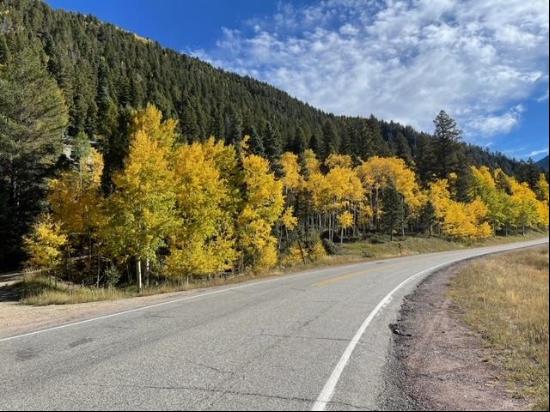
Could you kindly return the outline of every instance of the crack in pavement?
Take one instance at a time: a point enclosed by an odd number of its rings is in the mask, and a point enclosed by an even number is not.
[[[320,337],[308,336],[292,335],[276,334],[262,333],[256,336],[276,337],[277,338],[292,339],[315,340],[327,341],[342,342],[349,342],[349,338],[340,338]]]
[[[164,386],[160,385],[148,385],[128,384],[126,385],[122,384],[111,385],[96,383],[83,384],[75,383],[70,386],[88,387],[124,388],[136,389],[137,390],[141,389],[164,390],[182,390],[197,391],[211,393],[218,393],[224,395],[226,394],[248,396],[269,399],[273,399],[304,402],[313,402],[315,399],[303,397],[266,394],[254,392],[239,391],[228,389],[222,389],[205,387],[189,385],[185,386],[168,385]]]

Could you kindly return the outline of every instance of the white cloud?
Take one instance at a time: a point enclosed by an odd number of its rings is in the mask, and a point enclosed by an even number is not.
[[[547,148],[545,148],[543,149],[531,151],[528,155],[530,157],[537,156],[541,154],[547,154],[549,153],[549,149]]]
[[[366,115],[373,113],[377,116],[403,122],[431,132],[433,117],[442,107],[457,117],[463,129],[470,134],[486,137],[509,131],[519,123],[523,109],[517,103],[540,93],[548,84],[548,0],[392,0],[380,1],[358,0],[326,0],[312,6],[297,9],[289,3],[281,5],[276,15],[269,19],[256,20],[240,30],[225,29],[216,49],[198,53],[201,57],[227,69],[258,77],[313,105],[337,114]]]
[[[547,88],[542,95],[540,95],[537,99],[536,98],[537,102],[541,102],[545,101],[549,99],[549,92],[548,88]]]
[[[472,116],[469,120],[468,125],[467,134],[477,134],[481,137],[485,137],[508,133],[520,123],[521,115],[525,110],[522,105],[517,105],[501,114],[489,114],[477,116]]]

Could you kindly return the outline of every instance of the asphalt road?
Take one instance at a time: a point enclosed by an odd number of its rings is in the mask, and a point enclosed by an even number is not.
[[[0,339],[0,409],[80,409],[180,409],[304,410],[381,409],[394,394],[385,381],[384,367],[388,354],[391,332],[388,325],[395,320],[403,297],[433,270],[454,262],[483,254],[543,243],[548,239],[483,248],[430,254],[313,270],[283,277],[208,290],[196,295],[185,295],[167,302],[20,336]]]

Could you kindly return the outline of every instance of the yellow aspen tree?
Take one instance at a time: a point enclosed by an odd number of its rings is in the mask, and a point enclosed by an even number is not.
[[[114,176],[115,191],[107,201],[107,219],[100,231],[100,236],[106,250],[114,257],[118,257],[125,261],[133,257],[136,263],[137,285],[140,291],[142,287],[142,261],[156,261],[158,249],[165,246],[167,237],[173,233],[178,224],[175,211],[176,196],[175,191],[175,178],[169,162],[170,151],[168,150],[166,137],[148,133],[145,128],[139,130],[132,136],[129,153],[123,169]]]
[[[350,155],[336,154],[334,153],[329,155],[325,161],[325,165],[330,169],[337,168],[335,167],[346,168],[351,169],[353,165],[352,159]]]
[[[169,118],[163,120],[162,112],[152,104],[148,104],[145,109],[140,110],[136,112],[132,119],[130,131],[130,135],[134,135],[139,131],[144,132],[151,140],[156,142],[161,147],[169,153],[176,141],[178,136],[177,129],[177,120]]]
[[[537,182],[537,193],[539,202],[537,206],[539,218],[539,223],[547,229],[549,225],[549,184],[544,174],[541,173]]]
[[[186,277],[190,275],[198,275],[202,276],[219,273],[232,268],[237,255],[235,248],[233,220],[228,205],[230,201],[230,188],[227,181],[223,178],[210,150],[212,143],[195,143],[181,146],[177,149],[174,157],[175,189],[177,214],[180,220],[180,225],[171,240],[170,253],[167,258],[165,271],[168,276]]]
[[[289,231],[293,230],[297,226],[298,222],[298,220],[294,215],[293,207],[287,207],[282,215],[280,220],[281,220],[282,225]]]
[[[299,190],[303,184],[302,177],[300,173],[300,166],[298,161],[298,157],[296,154],[289,152],[284,152],[279,161],[283,174],[281,178],[285,192],[286,193]]]
[[[473,198],[479,197],[487,206],[488,216],[494,230],[498,230],[507,224],[506,209],[508,202],[508,196],[504,190],[499,190],[493,174],[488,167],[484,166],[479,167],[471,166],[471,173],[470,186],[468,190],[470,196]]]
[[[27,267],[49,271],[53,271],[61,266],[63,255],[63,250],[68,242],[67,236],[63,233],[59,224],[54,221],[50,215],[42,215],[37,222],[33,225],[30,233],[23,238],[24,249],[29,257],[26,263]]]
[[[315,173],[320,171],[320,162],[317,158],[316,155],[313,150],[309,149],[306,149],[303,154],[306,171],[309,174]]]
[[[321,172],[320,165],[321,165],[315,154],[311,149],[306,149],[303,155],[305,167],[305,175],[303,185],[303,190],[306,196],[307,201],[311,208],[312,217],[311,220],[312,227],[316,228],[319,231],[321,231],[323,218],[327,212],[326,208],[328,203],[328,199],[330,195],[330,189],[325,175]]]
[[[92,148],[89,155],[79,160],[79,167],[77,171],[73,170],[62,173],[59,178],[53,179],[49,182],[48,201],[51,208],[53,218],[58,221],[65,232],[71,235],[87,235],[91,237],[101,218],[101,179],[104,162],[101,154]]]
[[[352,214],[348,211],[343,211],[338,217],[338,223],[341,229],[340,239],[340,243],[343,244],[344,232],[347,229],[353,226],[354,219]]]
[[[355,212],[358,208],[359,203],[363,200],[364,194],[364,190],[360,180],[353,169],[346,167],[337,166],[329,170],[325,178],[327,191],[323,200],[325,203],[324,208],[329,214],[329,231],[330,239],[333,240],[333,236],[336,226],[337,214],[342,211],[347,210],[351,210]]]
[[[279,249],[281,249],[283,233],[286,235],[286,242],[289,243],[289,232],[293,230],[298,225],[298,220],[294,215],[294,206],[300,207],[299,197],[304,187],[304,181],[300,172],[301,167],[297,155],[290,152],[286,152],[281,155],[279,164],[282,175],[280,179],[283,185],[285,197],[285,212],[277,226]]]
[[[275,265],[278,259],[276,238],[272,234],[273,226],[280,217],[284,207],[283,184],[278,181],[270,170],[269,163],[266,159],[256,155],[245,155],[242,160],[243,174],[242,185],[246,188],[243,194],[243,204],[238,219],[238,247],[243,254],[244,264],[256,270],[269,268]]]
[[[539,200],[548,202],[549,200],[549,184],[544,174],[540,173],[537,182],[536,189]]]
[[[534,227],[541,223],[540,220],[538,201],[535,193],[526,182],[521,183],[512,177],[508,177],[508,183],[512,192],[511,199],[515,225],[521,228],[524,235],[527,227]]]
[[[468,203],[459,202],[452,200],[449,188],[449,183],[447,179],[439,179],[429,185],[429,199],[434,207],[434,211],[436,216],[440,222],[444,234],[452,238],[465,239],[478,239],[488,237],[492,234],[491,227],[486,221],[488,211],[486,205],[481,199],[477,198],[472,202]]]
[[[544,227],[547,231],[548,230],[549,222],[549,208],[548,201],[538,201],[537,206],[538,221],[539,225]]]
[[[233,145],[225,145],[223,141],[211,137],[202,143],[205,159],[213,161],[217,168],[223,180],[229,191],[227,202],[225,205],[226,211],[232,218],[232,220],[236,220],[239,212],[238,209],[242,201],[242,171],[236,149]]]
[[[411,215],[416,215],[426,200],[417,182],[414,171],[409,168],[403,159],[392,157],[382,157],[374,156],[363,162],[357,167],[356,171],[365,189],[367,196],[366,200],[372,213],[372,217],[378,228],[383,211],[381,207],[382,192],[385,188],[392,187],[401,195],[403,202],[407,205]]]

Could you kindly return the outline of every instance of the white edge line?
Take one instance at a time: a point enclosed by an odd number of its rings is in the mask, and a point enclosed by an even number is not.
[[[213,295],[228,292],[234,290],[280,281],[293,278],[299,276],[315,274],[321,271],[328,271],[336,269],[351,269],[357,266],[367,264],[373,264],[378,261],[370,261],[366,262],[361,262],[343,265],[339,267],[327,267],[316,269],[312,269],[292,274],[269,279],[254,280],[245,284],[197,294],[192,296],[187,296],[171,300],[127,310],[78,321],[66,323],[61,325],[37,330],[32,332],[0,338],[0,343],[35,335],[47,332],[66,328],[104,319],[115,317],[121,315],[137,312],[152,308]]]
[[[391,301],[393,294],[407,283],[415,278],[434,271],[442,267],[447,266],[460,261],[497,252],[511,250],[518,248],[522,248],[523,246],[510,247],[500,247],[493,251],[482,251],[466,257],[452,260],[429,268],[414,274],[407,278],[399,284],[385,296],[369,314],[352,338],[323,388],[317,399],[310,410],[315,411],[324,411],[327,405],[331,400],[334,394],[335,389],[343,371],[347,365],[356,346],[364,333],[371,322],[381,309]],[[538,242],[531,245],[526,246],[537,246]],[[546,240],[540,244],[548,243]]]
[[[231,287],[209,292],[202,293],[192,296],[187,296],[180,298],[149,305],[101,316],[83,320],[64,324],[18,335],[0,338],[0,343],[48,332],[88,323],[98,320],[106,319],[122,315],[141,311],[152,308],[194,299],[227,292],[235,290],[249,287],[283,280],[307,274],[315,274],[319,269],[312,269],[307,271],[271,279],[256,281],[242,285]],[[383,306],[383,302],[404,284],[413,278],[429,270],[435,270],[432,268],[411,276],[399,285],[387,295],[384,299],[375,309],[376,312],[381,309],[378,306]],[[341,268],[349,268],[364,264],[372,264],[377,261],[372,261],[368,262],[361,262],[342,266]],[[370,322],[370,316],[377,314],[372,312],[368,319],[367,317],[368,322],[363,329],[362,334]],[[320,271],[334,269],[333,267],[321,268]],[[356,341],[351,350],[351,352],[357,343]],[[482,252],[482,254],[490,253],[492,252]],[[540,243],[547,243],[547,239],[545,241]],[[361,337],[360,335],[357,340]]]
[[[331,400],[336,386],[357,344],[360,340],[366,329],[377,314],[382,308],[391,301],[393,294],[408,282],[415,278],[424,274],[435,270],[452,262],[437,265],[412,275],[403,281],[385,296],[369,314],[355,334],[346,348],[339,361],[323,388],[315,403],[311,409],[313,411],[324,411],[327,405]]]
[[[278,278],[265,280],[232,287],[209,292],[202,293],[191,296],[187,296],[180,298],[140,307],[100,316],[80,321],[72,322],[23,334],[2,338],[0,338],[0,343],[47,332],[66,328],[91,322],[98,320],[106,319],[126,314],[142,311],[148,309],[184,301],[191,300],[212,295],[228,292],[234,290],[272,282],[281,280],[289,276]]]

